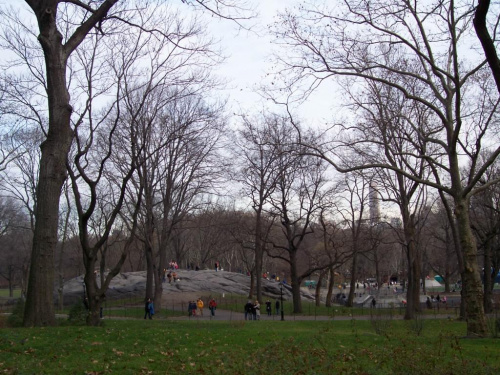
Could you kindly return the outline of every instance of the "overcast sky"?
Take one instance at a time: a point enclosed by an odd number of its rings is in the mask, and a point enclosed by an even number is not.
[[[216,38],[220,39],[223,51],[228,57],[224,64],[216,71],[218,75],[229,81],[229,89],[224,92],[229,98],[231,107],[234,112],[240,112],[240,109],[247,112],[258,112],[266,104],[273,109],[272,104],[264,100],[255,92],[263,82],[269,82],[265,75],[271,72],[270,60],[272,51],[277,47],[272,44],[272,37],[266,33],[269,24],[275,22],[277,12],[290,8],[299,3],[299,0],[255,0],[259,13],[259,17],[251,21],[254,32],[250,32],[238,29],[237,25],[229,21],[223,21],[212,19],[208,31]],[[294,110],[303,121],[312,125],[318,121],[324,123],[326,118],[331,118],[334,93],[331,87],[322,87],[318,93],[314,95],[305,103]]]

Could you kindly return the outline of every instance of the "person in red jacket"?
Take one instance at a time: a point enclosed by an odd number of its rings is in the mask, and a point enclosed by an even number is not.
[[[211,312],[211,316],[214,316],[215,314],[216,307],[217,305],[216,301],[212,298],[209,302],[209,308]]]

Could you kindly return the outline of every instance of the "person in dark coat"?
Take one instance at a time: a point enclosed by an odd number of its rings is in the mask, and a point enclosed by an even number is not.
[[[248,300],[244,307],[245,316],[245,320],[252,320],[253,315],[252,312],[253,308],[253,304],[252,301]]]
[[[268,316],[271,316],[272,315],[271,310],[272,310],[271,303],[268,299],[265,303],[266,305],[266,311]]]
[[[190,301],[188,305],[188,315],[191,317],[196,315],[196,311],[197,307],[195,302],[194,301]]]
[[[152,320],[152,315],[154,315],[154,308],[153,301],[149,298],[148,298],[145,303],[145,314],[144,318],[145,320],[148,316],[150,320],[151,318]]]

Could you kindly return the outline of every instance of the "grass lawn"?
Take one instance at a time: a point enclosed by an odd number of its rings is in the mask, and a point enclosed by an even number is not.
[[[10,298],[9,293],[9,289],[4,288],[0,288],[0,298]],[[13,297],[11,298],[19,298],[21,295],[21,289],[14,289],[13,292]]]
[[[465,332],[465,323],[451,320],[424,320],[417,323],[398,320],[363,321],[359,320],[335,321],[239,321],[235,322],[215,321],[200,321],[150,320],[137,319],[133,320],[107,320],[103,327],[62,326],[47,328],[0,328],[0,373],[11,374],[247,374],[430,374],[497,374],[500,370],[500,339],[463,339],[459,336]]]

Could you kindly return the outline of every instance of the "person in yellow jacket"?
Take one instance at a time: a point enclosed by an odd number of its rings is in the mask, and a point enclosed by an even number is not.
[[[198,298],[197,303],[197,307],[199,311],[200,316],[203,316],[203,312],[204,304],[202,300],[200,299],[202,298]]]

